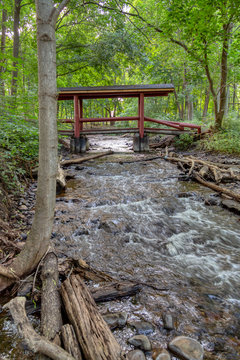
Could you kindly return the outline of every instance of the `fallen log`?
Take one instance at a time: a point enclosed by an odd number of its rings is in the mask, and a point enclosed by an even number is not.
[[[75,269],[74,270],[83,278],[87,280],[90,280],[98,282],[101,281],[99,282],[105,281],[116,282],[117,280],[113,278],[109,275],[101,271],[95,269],[89,266],[84,260],[80,259],[78,260],[74,260]]]
[[[138,284],[125,283],[121,283],[117,282],[118,283],[113,283],[105,285],[103,285],[97,288],[91,288],[90,291],[93,298],[96,303],[109,301],[120,298],[134,295],[141,290],[142,287]]]
[[[78,158],[67,160],[62,161],[60,164],[62,166],[67,166],[73,164],[79,164],[83,162],[84,162],[98,158],[113,154],[114,152],[110,150],[110,151],[105,152],[103,153],[90,156]]]
[[[149,147],[152,148],[162,148],[168,146],[170,146],[173,142],[176,137],[177,136],[171,135],[167,135],[169,136],[165,136],[161,138],[159,142],[153,143],[151,144],[150,142]]]
[[[61,303],[60,296],[58,290],[58,284],[59,280],[58,271],[58,263],[56,255],[52,252],[48,252],[44,259],[41,275],[42,284],[41,305],[41,332],[44,337],[58,345],[61,344],[59,336],[60,331],[62,326],[61,307]],[[45,360],[50,359],[42,354],[38,358],[38,360]]]
[[[45,355],[54,360],[76,360],[68,353],[62,348],[36,333],[28,319],[26,313],[25,308],[25,304],[26,300],[25,297],[16,297],[2,307],[5,309],[9,309],[13,318],[14,322],[18,329],[19,334],[24,338],[24,342],[30,350],[36,353],[40,353]]]
[[[73,326],[84,357],[89,360],[117,360],[121,359],[121,349],[114,337],[111,331],[98,311],[95,303],[87,288],[81,279],[79,275],[72,275],[69,279],[65,280],[61,288],[61,293],[67,315],[70,321]]]
[[[220,193],[226,194],[232,198],[233,198],[239,202],[240,202],[240,194],[238,194],[230,190],[219,186],[211,182],[206,181],[201,178],[196,172],[193,172],[192,174],[193,178],[203,185],[207,187]]]
[[[56,191],[58,195],[61,191],[65,190],[66,186],[66,181],[64,171],[61,167],[59,163],[58,164],[58,169],[56,181]]]
[[[60,331],[62,326],[61,307],[61,302],[60,295],[58,289],[59,280],[58,271],[58,263],[56,255],[52,252],[49,252],[46,256],[43,264],[41,276],[42,284],[41,309],[41,330],[43,335],[49,340],[53,340]]]
[[[195,164],[199,164],[203,165],[202,170],[200,170],[201,174],[201,176],[205,176],[209,170],[209,172],[211,171],[213,175],[213,177],[216,182],[220,182],[221,180],[227,178],[223,176],[224,175],[229,174],[228,180],[230,177],[235,181],[240,181],[240,176],[233,173],[232,169],[228,166],[223,168],[223,169],[217,166],[222,164],[218,163],[215,164],[215,163],[203,160],[198,159],[194,157],[190,157],[180,158],[168,156],[161,156],[166,160],[176,162],[179,164],[180,162],[186,164],[187,166],[191,166],[194,161]],[[223,173],[223,174],[222,176],[221,173]]]
[[[61,167],[59,163],[58,164],[57,176],[56,181],[56,191],[58,195],[61,191],[65,190],[66,186],[66,181],[64,171]],[[38,174],[38,168],[33,168],[31,172],[32,177],[33,177],[37,178]]]
[[[72,355],[75,359],[80,360],[82,360],[82,356],[81,352],[76,336],[75,332],[72,325],[68,324],[67,324],[63,326],[62,327],[61,334],[64,347],[67,352]]]
[[[211,161],[205,160],[201,160],[195,157],[191,156],[188,156],[190,157],[186,157],[193,160],[196,162],[200,163],[204,165],[213,166],[220,168],[227,169],[234,167],[232,166],[239,167],[239,164],[235,165],[236,164],[230,164],[216,163]]]
[[[119,161],[119,164],[123,165],[121,164],[135,163],[140,162],[151,161],[156,159],[163,158],[162,155],[160,156],[156,156],[148,158],[144,158],[146,157],[139,159],[135,160],[123,161]]]

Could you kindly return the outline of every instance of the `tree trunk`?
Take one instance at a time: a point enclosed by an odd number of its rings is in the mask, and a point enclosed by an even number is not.
[[[14,56],[13,65],[12,77],[11,90],[11,96],[12,96],[16,95],[17,91],[17,81],[18,71],[17,67],[18,65],[18,61],[17,59],[19,55],[19,42],[20,38],[19,34],[20,18],[21,4],[22,0],[15,0],[14,11],[14,25],[13,34],[14,32],[13,41],[13,58]]]
[[[38,180],[35,215],[33,221],[26,243],[20,254],[16,257],[11,265],[11,271],[17,277],[21,277],[29,273],[36,267],[40,260],[46,252],[50,244],[50,240],[53,224],[56,195],[56,181],[58,160],[57,155],[57,124],[56,120],[57,110],[56,66],[56,51],[55,28],[56,21],[59,14],[63,7],[67,4],[68,0],[63,0],[57,9],[52,0],[36,0],[37,20],[38,69],[39,87],[38,93],[39,99],[39,157]],[[0,291],[9,286],[14,280],[0,275]]]
[[[215,128],[219,130],[222,126],[226,101],[227,85],[228,66],[227,61],[228,61],[229,39],[229,35],[232,27],[230,23],[228,24],[224,24],[223,26],[223,30],[225,34],[223,41],[222,51],[221,62],[221,74],[220,91],[220,95],[219,108],[216,114],[216,111],[215,113]]]
[[[205,94],[204,107],[202,117],[205,118],[206,118],[208,110],[210,94],[209,87],[207,90],[206,88]]]
[[[6,42],[6,26],[7,16],[7,12],[4,8],[2,11],[2,25],[1,46],[1,54],[3,55],[5,54]],[[4,61],[3,59],[0,65],[0,94],[3,96],[5,96],[5,86],[3,77],[4,69]]]
[[[232,106],[232,110],[235,111],[235,106],[236,98],[237,86],[235,82],[235,78],[234,80],[233,87],[233,99]]]
[[[230,89],[229,85],[227,85],[226,96],[226,98],[224,110],[224,117],[225,119],[228,115],[229,105]]]
[[[182,115],[181,109],[178,98],[177,92],[176,91],[174,87],[174,95],[178,111],[179,115],[179,117],[182,121],[183,120]]]

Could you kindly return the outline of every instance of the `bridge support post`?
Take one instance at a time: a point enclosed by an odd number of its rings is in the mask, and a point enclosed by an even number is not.
[[[139,118],[138,123],[138,130],[139,130],[138,134],[135,134],[133,140],[133,148],[134,152],[145,152],[149,151],[149,142],[148,135],[144,134],[144,93],[140,93],[139,97],[138,98],[138,114]]]
[[[76,138],[74,137],[70,139],[70,149],[71,153],[77,153],[75,154],[81,153],[85,153],[89,148],[89,143],[88,138],[84,135],[80,135],[80,137]]]
[[[76,95],[74,95],[74,136],[70,141],[70,151],[73,153],[85,153],[89,146],[88,141],[88,140],[85,135],[81,135],[81,130],[83,130],[83,123],[80,121],[83,117],[83,100]]]
[[[133,143],[133,148],[134,152],[148,152],[149,150],[149,138],[146,134],[141,138],[139,134],[134,134]]]

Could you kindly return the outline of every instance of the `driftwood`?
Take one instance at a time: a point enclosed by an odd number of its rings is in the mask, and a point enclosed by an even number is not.
[[[238,194],[232,191],[225,188],[219,186],[211,182],[206,181],[201,178],[196,172],[193,172],[193,176],[198,182],[207,187],[220,193],[222,193],[231,197],[239,202],[240,202],[240,194]]]
[[[154,149],[155,148],[162,148],[166,146],[170,146],[173,142],[175,138],[175,136],[171,135],[167,136],[165,136],[161,138],[159,142],[155,143],[149,144],[149,147]]]
[[[41,330],[43,335],[49,340],[53,340],[60,331],[62,326],[61,309],[61,302],[59,293],[58,288],[59,279],[58,272],[58,263],[56,255],[52,252],[49,252],[45,257],[41,275],[42,285],[41,308]]]
[[[69,142],[68,142],[62,138],[59,138],[58,141],[60,144],[64,146],[64,148],[68,149],[69,150],[70,150],[70,146]]]
[[[234,181],[240,181],[240,177],[238,174],[234,174],[233,170],[229,166],[227,167],[223,164],[215,163],[208,161],[201,160],[194,157],[189,157],[181,158],[170,156],[164,156],[164,159],[168,161],[176,162],[177,164],[181,164],[181,169],[186,172],[188,167],[188,177],[192,176],[196,181],[209,188],[220,193],[225,194],[229,196],[239,202],[240,202],[240,195],[228,189],[215,184],[216,183],[208,181],[204,178],[210,178],[217,183],[227,179]],[[223,166],[223,169],[218,166]]]
[[[147,287],[152,288],[159,291],[168,291],[168,288],[156,286],[155,284],[150,283],[142,282],[138,280],[133,280],[126,278],[121,278],[121,280],[114,278],[106,273],[93,268],[87,264],[84,260],[80,259],[78,260],[73,260],[61,262],[63,263],[59,265],[59,270],[62,275],[65,276],[70,273],[77,273],[83,278],[87,280],[91,280],[99,283],[106,282],[111,283],[109,285],[114,284],[115,289],[117,288],[121,289],[122,285],[123,286],[129,287],[129,291],[131,287],[138,289],[138,292],[143,286]],[[102,287],[102,284],[101,288],[96,288],[100,290]],[[103,289],[104,287],[106,285],[103,285]],[[131,294],[128,295],[131,296]],[[120,296],[120,291],[119,294]]]
[[[98,158],[113,154],[114,152],[110,150],[110,151],[105,152],[103,153],[90,156],[78,158],[63,161],[59,164],[62,166],[67,166],[73,164],[79,164],[83,162],[84,162]]]
[[[139,284],[123,283],[118,283],[120,282],[111,284],[103,285],[97,288],[91,288],[90,291],[93,298],[96,303],[99,302],[104,302],[109,301],[120,298],[134,295],[141,290],[141,286]]]
[[[156,156],[148,158],[145,157],[140,159],[135,160],[123,161],[119,161],[119,164],[123,165],[121,164],[133,163],[142,162],[155,160],[163,157],[162,156],[161,154],[160,156]]]
[[[0,265],[0,275],[1,275],[9,279],[15,280],[19,280],[19,277],[16,275],[12,269],[5,266],[1,264]]]
[[[76,272],[83,278],[87,280],[90,280],[98,282],[105,281],[116,282],[116,279],[113,278],[109,275],[101,271],[95,269],[89,266],[84,260],[80,259],[81,260],[74,261],[75,268],[75,272]]]
[[[56,181],[56,191],[58,195],[61,191],[65,190],[66,186],[66,182],[64,170],[62,169],[60,164],[58,162],[58,167]],[[38,168],[34,168],[33,170],[32,168],[31,174],[32,176],[37,178],[38,174]]]
[[[9,309],[20,334],[24,338],[24,342],[30,350],[36,353],[40,353],[45,355],[54,360],[76,360],[68,353],[63,349],[57,345],[56,345],[45,338],[37,334],[30,323],[27,317],[25,309],[25,304],[26,300],[25,297],[16,297],[3,306],[4,309]]]
[[[98,311],[95,303],[89,292],[79,275],[72,275],[69,279],[65,280],[61,288],[61,294],[69,320],[73,326],[84,357],[89,360],[121,360],[121,349],[114,337],[111,331]]]
[[[56,183],[56,191],[58,195],[61,191],[65,190],[66,186],[66,181],[64,171],[61,167],[59,163],[58,165],[58,169]]]
[[[63,326],[62,327],[61,334],[64,347],[67,352],[72,355],[75,359],[80,360],[82,360],[82,356],[81,352],[76,336],[75,332],[72,325],[67,324]]]

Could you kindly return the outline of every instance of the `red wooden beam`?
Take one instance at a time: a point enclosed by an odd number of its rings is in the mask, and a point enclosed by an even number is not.
[[[111,117],[95,118],[83,118],[79,120],[82,122],[100,122],[107,121],[111,122],[120,121],[126,121],[139,120],[139,117],[137,116],[133,116],[135,117]]]
[[[145,117],[145,120],[151,122],[160,124],[172,127],[178,129],[182,130],[184,129],[182,125],[181,127],[181,123],[175,123],[177,124],[170,122],[169,122],[165,120],[158,120],[147,117]]]
[[[139,134],[140,138],[143,138],[144,136],[144,95],[142,92],[139,96],[139,119],[140,117],[139,122]]]
[[[79,118],[80,122],[80,131],[83,130],[83,122],[82,124],[81,120],[83,117],[83,100],[81,97],[79,100],[79,114],[80,120]]]
[[[75,95],[74,98],[74,134],[75,138],[79,138],[80,136],[80,124],[79,107],[79,100],[77,95]]]

